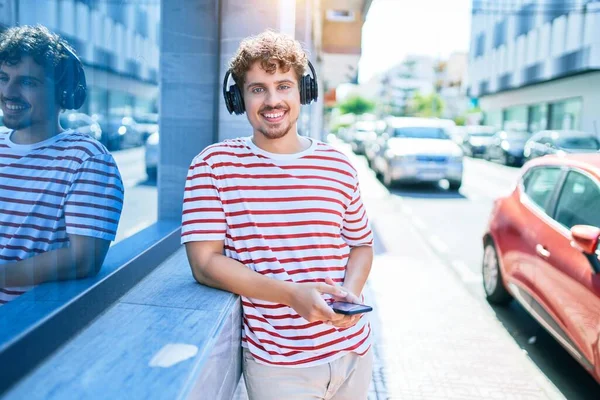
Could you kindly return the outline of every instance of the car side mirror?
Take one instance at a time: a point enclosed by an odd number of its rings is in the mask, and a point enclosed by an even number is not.
[[[600,238],[600,228],[586,225],[575,225],[570,229],[573,240],[571,242],[571,246],[582,252],[588,259],[595,273],[600,273],[600,250],[599,246]]]

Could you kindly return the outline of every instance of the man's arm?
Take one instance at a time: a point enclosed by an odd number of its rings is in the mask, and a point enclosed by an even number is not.
[[[68,247],[46,252],[31,258],[8,264],[0,265],[0,287],[23,286],[35,285],[45,282],[58,280],[79,279],[94,276],[99,272],[110,245],[110,241],[86,236],[69,234],[70,246]]]
[[[346,269],[346,274],[343,286],[356,296],[360,297],[370,272],[373,260],[373,248],[370,246],[360,246],[351,248]]]
[[[186,250],[194,278],[202,284],[231,292],[246,297],[290,306],[300,315],[310,322],[319,321],[328,321],[340,318],[327,304],[320,294],[326,293],[343,298],[348,294],[341,288],[323,283],[297,283],[282,281],[267,277],[250,269],[241,263],[223,255],[223,241],[197,241],[186,243]]]

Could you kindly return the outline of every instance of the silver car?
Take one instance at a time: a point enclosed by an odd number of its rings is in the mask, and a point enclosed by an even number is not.
[[[441,180],[448,180],[450,189],[456,191],[461,187],[463,172],[463,150],[450,137],[444,125],[439,120],[420,118],[390,118],[387,122],[386,134],[382,135],[380,147],[373,164],[374,171],[383,178],[384,184],[388,187],[398,183],[437,182]]]
[[[159,133],[160,132],[156,131],[149,136],[145,144],[145,164],[147,175],[150,180],[154,180],[157,178],[157,174],[159,157]]]

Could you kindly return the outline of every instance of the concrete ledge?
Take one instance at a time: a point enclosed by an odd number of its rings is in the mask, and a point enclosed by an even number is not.
[[[6,394],[5,399],[58,399],[75,398],[98,399],[114,398],[145,399],[203,398],[210,399],[231,399],[241,375],[241,308],[238,296],[197,284],[192,277],[184,249],[181,248],[67,344],[57,351],[28,376],[19,382]],[[180,353],[176,346],[191,351],[185,359],[168,366]],[[163,366],[154,366],[160,353]]]
[[[47,283],[36,287],[22,296],[0,308],[0,377],[0,394],[4,393],[7,389],[38,365],[45,358],[70,339],[78,332],[109,307],[120,297],[146,276],[157,266],[180,246],[179,221],[164,221],[151,226],[130,238],[111,247],[101,271],[93,278],[83,280]]]

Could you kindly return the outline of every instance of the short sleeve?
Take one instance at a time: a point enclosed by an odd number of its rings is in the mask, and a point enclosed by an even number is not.
[[[111,154],[100,154],[85,160],[74,176],[74,179],[66,196],[64,212],[67,233],[103,239],[111,241],[115,239],[123,205],[124,189],[121,177],[117,166]]]
[[[359,186],[357,182],[352,199],[344,215],[342,231],[342,237],[347,244],[351,247],[366,246],[373,246],[373,235],[370,226],[365,207],[361,198]]]
[[[185,187],[183,204],[182,225],[182,243],[197,241],[209,241],[224,240],[227,228],[226,225],[225,213],[222,205],[214,173],[209,165],[204,161],[200,159],[196,159],[192,163],[188,172]]]

